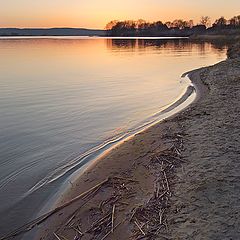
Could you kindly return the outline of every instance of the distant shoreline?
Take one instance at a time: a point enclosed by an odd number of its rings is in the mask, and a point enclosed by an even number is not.
[[[106,36],[108,31],[95,29],[75,28],[0,28],[0,36],[20,36],[69,36]]]
[[[166,40],[189,39],[189,37],[153,37],[147,36],[125,37],[107,36],[95,36],[81,35],[83,36],[77,35],[54,35],[34,36],[30,36],[26,35],[22,36],[1,36],[0,34],[0,39],[35,39],[33,38],[40,39],[48,39],[46,38],[53,39],[65,39],[63,38],[70,39],[79,39],[84,39],[84,38],[88,39],[92,39],[96,38],[101,39],[107,39],[132,40]]]
[[[102,37],[125,38],[188,38],[191,40],[235,40],[235,41],[240,39],[240,31],[236,29],[237,30],[224,30],[212,32],[208,29],[204,31],[195,31],[187,29],[180,30],[172,29],[165,31],[148,34],[143,35],[139,34],[122,34],[116,35],[107,30],[96,29],[76,28],[0,28],[0,37],[62,37],[75,37],[79,36],[84,37]]]

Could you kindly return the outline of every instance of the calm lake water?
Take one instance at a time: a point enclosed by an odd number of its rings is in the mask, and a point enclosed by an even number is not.
[[[80,167],[83,157],[92,151],[143,125],[145,121],[181,96],[189,83],[181,80],[180,76],[186,71],[215,63],[225,58],[226,50],[225,46],[206,43],[192,43],[187,40],[126,39],[70,38],[19,38],[17,39],[0,39],[0,188],[0,235],[34,218],[54,193],[56,193],[68,176]]]

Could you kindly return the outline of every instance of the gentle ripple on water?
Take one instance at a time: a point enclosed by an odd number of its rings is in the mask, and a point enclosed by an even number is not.
[[[114,142],[132,133],[145,124],[153,121],[161,109],[173,102],[185,91],[189,83],[179,80],[182,73],[195,68],[212,64],[225,58],[226,49],[225,45],[215,45],[208,43],[193,43],[185,39],[144,39],[68,38],[34,38],[0,39],[0,150],[0,225],[1,233],[8,232],[10,226],[14,228],[34,217],[53,194],[57,192],[66,178],[89,160],[95,151],[100,149],[104,150]]]

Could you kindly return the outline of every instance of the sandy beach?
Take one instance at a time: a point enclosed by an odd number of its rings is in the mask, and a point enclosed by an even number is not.
[[[28,227],[38,226],[35,229],[35,239],[85,239],[124,239],[240,239],[240,221],[239,154],[240,143],[239,139],[240,129],[239,123],[240,73],[240,63],[239,54],[231,59],[232,53],[228,59],[213,66],[192,71],[188,73],[196,88],[197,98],[191,105],[181,112],[147,129],[115,148],[93,164],[75,181],[71,183],[72,187],[60,199],[58,206],[66,205],[37,222],[33,222]]]

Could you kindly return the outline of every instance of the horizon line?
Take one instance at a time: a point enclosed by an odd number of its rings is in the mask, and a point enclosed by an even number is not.
[[[68,26],[60,27],[1,27],[0,25],[0,29],[15,29],[13,28],[20,29],[79,29],[94,30],[107,30],[105,29],[95,28],[79,27],[66,27]]]

